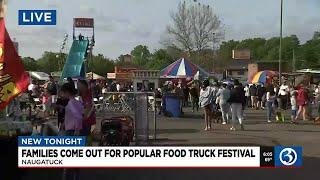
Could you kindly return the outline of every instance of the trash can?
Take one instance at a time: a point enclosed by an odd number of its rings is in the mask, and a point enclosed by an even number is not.
[[[136,94],[135,99],[135,137],[136,145],[145,145],[148,143],[149,137],[149,130],[148,111],[148,98],[147,94]]]
[[[169,116],[174,117],[180,117],[181,115],[180,101],[180,97],[172,95],[168,95],[164,97],[165,107],[165,111]]]

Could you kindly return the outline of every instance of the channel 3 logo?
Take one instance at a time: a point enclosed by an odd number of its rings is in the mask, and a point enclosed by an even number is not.
[[[275,166],[279,166],[286,167],[290,166],[295,167],[302,166],[302,147],[296,146],[287,147],[281,146],[276,146],[275,149]]]

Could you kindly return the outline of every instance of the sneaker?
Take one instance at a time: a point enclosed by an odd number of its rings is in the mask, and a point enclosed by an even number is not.
[[[223,126],[224,125],[228,124],[226,122],[222,122]]]
[[[273,121],[269,120],[266,122],[270,123]]]
[[[230,128],[231,131],[235,131],[236,129],[233,127]]]
[[[240,126],[242,131],[244,131],[244,125],[242,123]]]

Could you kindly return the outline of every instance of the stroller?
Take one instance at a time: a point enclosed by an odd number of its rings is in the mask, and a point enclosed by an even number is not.
[[[101,133],[100,146],[129,146],[130,142],[133,141],[133,134],[134,136],[133,127],[133,119],[129,116],[124,116],[120,117],[114,117],[102,120],[101,125]]]

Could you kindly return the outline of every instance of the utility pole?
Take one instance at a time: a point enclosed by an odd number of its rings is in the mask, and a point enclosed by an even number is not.
[[[283,0],[281,0],[281,6],[280,21],[280,38],[279,53],[279,84],[281,84],[282,70],[281,64],[282,62],[282,37],[283,33],[282,35],[283,31],[282,33],[283,29]]]
[[[215,72],[215,54],[216,56],[215,51],[215,33],[213,33],[213,37],[212,40],[213,44],[212,49],[213,47],[212,51],[213,49],[213,53],[212,66],[212,70],[214,74]]]
[[[293,49],[293,72],[297,71],[296,70],[296,62],[295,53],[295,49]]]

